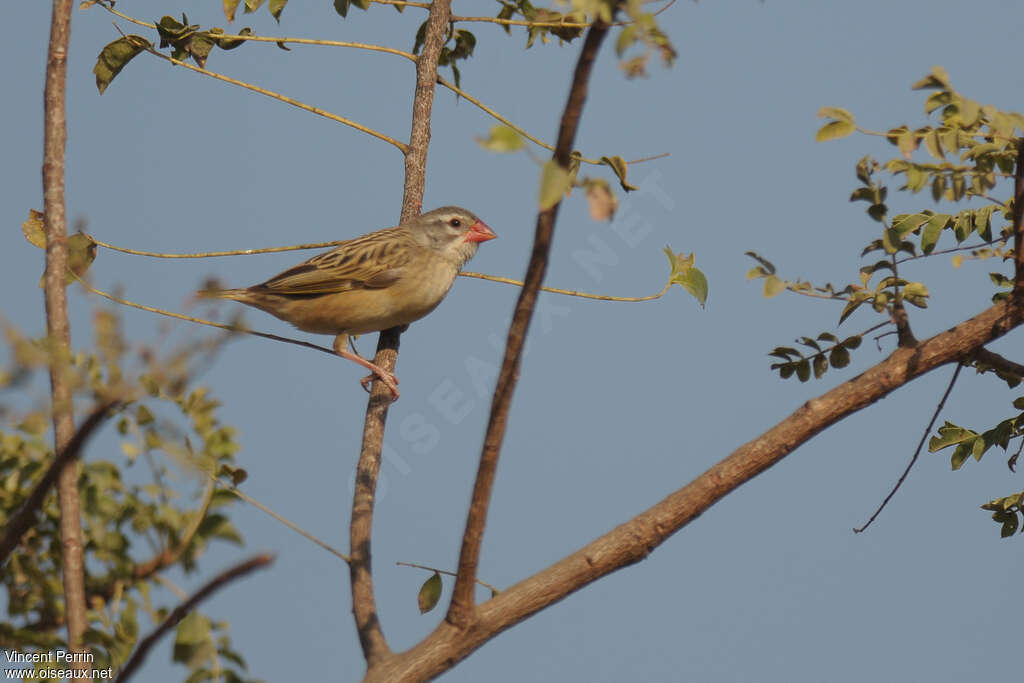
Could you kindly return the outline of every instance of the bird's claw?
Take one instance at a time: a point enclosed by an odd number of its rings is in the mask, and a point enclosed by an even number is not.
[[[371,393],[370,383],[378,379],[386,385],[391,391],[393,395],[392,401],[399,399],[399,393],[397,387],[399,380],[394,374],[385,372],[386,373],[374,373],[366,376],[360,379],[360,384],[367,393]]]

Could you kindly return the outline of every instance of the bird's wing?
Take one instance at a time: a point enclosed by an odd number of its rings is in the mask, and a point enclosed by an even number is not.
[[[390,228],[375,232],[347,242],[331,251],[320,254],[279,274],[254,288],[263,292],[284,295],[304,295],[337,293],[355,289],[387,287],[395,282],[411,259],[417,246],[404,228]]]

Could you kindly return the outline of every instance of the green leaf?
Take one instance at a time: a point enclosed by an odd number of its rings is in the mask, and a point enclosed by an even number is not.
[[[241,39],[223,38],[216,38],[216,43],[218,47],[224,50],[232,50],[249,41]],[[251,27],[245,27],[237,32],[237,35],[250,35],[253,33]],[[210,33],[216,36],[215,29],[211,29]]]
[[[222,0],[222,6],[224,14],[228,22],[230,23],[234,21],[237,8],[239,4],[240,0]]]
[[[822,107],[816,115],[820,118],[827,118],[854,124],[854,118],[852,114],[845,109],[834,107]]]
[[[824,354],[818,354],[813,359],[813,369],[815,378],[819,379],[824,375],[828,368],[829,364],[828,360]]]
[[[897,234],[901,238],[917,229],[923,224],[929,220],[929,216],[919,213],[894,217],[892,228]]]
[[[945,90],[952,90],[947,72],[940,66],[934,66],[929,74],[915,83],[912,88],[916,90],[921,89],[934,89],[939,88]]]
[[[811,369],[809,361],[806,359],[802,359],[796,366],[796,372],[798,379],[802,382],[806,382],[810,377]]]
[[[523,137],[516,131],[509,126],[501,125],[495,125],[491,129],[487,138],[476,137],[476,141],[480,146],[489,151],[503,153],[517,151],[524,148],[525,144]]]
[[[288,0],[270,0],[269,2],[268,9],[275,20],[280,24],[280,16]]]
[[[639,27],[635,24],[629,24],[622,29],[616,42],[616,55],[621,58],[628,49],[637,42]]]
[[[822,142],[842,138],[850,135],[856,130],[856,126],[852,122],[840,120],[836,120],[825,124],[817,133],[815,137],[816,142]]]
[[[419,610],[423,614],[432,610],[438,603],[441,597],[443,584],[439,573],[436,572],[423,583],[418,593],[417,599]]]
[[[553,160],[546,162],[542,170],[539,198],[539,206],[541,210],[546,210],[556,205],[572,188],[572,174]]]
[[[695,260],[694,254],[684,257],[682,253],[675,254],[669,245],[663,250],[670,262],[670,273],[669,284],[679,284],[697,300],[703,309],[705,305],[709,290],[708,282],[704,274],[694,266]]]
[[[927,254],[933,251],[942,231],[950,221],[951,216],[946,214],[936,214],[929,218],[922,232],[921,239],[921,247],[923,252]]]
[[[774,275],[768,275],[765,279],[763,290],[763,296],[766,298],[772,298],[786,289],[788,283]]]
[[[850,353],[843,345],[838,345],[832,349],[829,356],[829,361],[834,368],[844,368],[850,364]]]
[[[342,17],[346,19],[349,8],[350,0],[334,0],[333,4],[335,11]]]
[[[864,300],[852,300],[847,303],[842,312],[838,324],[841,325],[857,308],[864,303]]]
[[[98,56],[93,72],[96,78],[96,84],[100,94],[104,92],[111,82],[132,59],[145,49],[153,47],[149,41],[137,35],[127,35],[116,40],[105,46]]]
[[[627,175],[627,165],[624,159],[619,156],[609,157],[603,155],[600,159],[600,163],[607,165],[614,171],[620,182],[620,184],[624,191],[629,192],[637,189],[636,187],[629,184],[626,179]]]

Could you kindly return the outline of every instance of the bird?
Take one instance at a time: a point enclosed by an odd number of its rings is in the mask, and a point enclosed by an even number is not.
[[[237,301],[269,313],[305,332],[336,335],[332,348],[339,356],[357,363],[374,373],[361,380],[364,389],[375,375],[392,391],[394,401],[398,398],[398,380],[393,373],[348,350],[349,337],[410,324],[432,312],[445,297],[462,267],[476,252],[481,243],[498,237],[488,225],[469,210],[455,206],[446,206],[430,211],[397,226],[378,230],[342,243],[334,249],[317,255],[259,284],[239,289],[206,289],[196,293],[202,298],[216,298]]]

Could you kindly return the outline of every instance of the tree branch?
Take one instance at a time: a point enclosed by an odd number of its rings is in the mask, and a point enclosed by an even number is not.
[[[368,669],[391,653],[380,625],[375,602],[371,565],[371,542],[374,498],[380,468],[383,437],[391,395],[390,391],[381,381],[374,381],[366,412],[360,456],[357,466],[350,524],[350,570],[353,614]],[[443,46],[451,13],[450,0],[435,0],[431,3],[425,31],[425,42],[417,61],[410,141],[405,153],[405,180],[401,222],[410,220],[420,214],[425,184],[427,155],[430,138],[430,122],[439,55]],[[388,371],[394,372],[402,329],[392,328],[380,333],[374,363]]]
[[[44,94],[44,144],[42,169],[46,241],[46,265],[44,289],[47,328],[51,357],[50,373],[52,405],[56,453],[67,453],[76,432],[73,419],[72,388],[69,378],[70,331],[65,284],[67,268],[67,237],[65,196],[66,96],[67,55],[70,32],[71,0],[53,0]],[[79,494],[77,486],[78,466],[74,459],[69,459],[59,473],[57,485],[60,512],[61,554],[64,596],[68,628],[68,648],[76,653],[83,650],[83,635],[87,627],[84,579],[84,567]],[[73,667],[87,679],[88,664],[80,663]]]
[[[985,348],[980,348],[974,355],[973,360],[988,365],[993,369],[1009,375],[1013,375],[1024,381],[1024,365],[1019,364]]]
[[[95,408],[89,416],[75,432],[73,436],[55,459],[16,514],[11,517],[4,528],[3,536],[0,540],[0,566],[6,561],[7,557],[19,543],[22,536],[33,524],[45,498],[58,479],[65,466],[74,461],[80,456],[84,445],[94,432],[106,418],[109,412],[118,405],[119,401],[110,401]]]
[[[422,642],[368,672],[367,681],[421,680],[439,675],[466,657],[497,634],[606,575],[646,558],[650,552],[733,490],[775,464],[823,430],[884,397],[913,380],[941,366],[969,358],[978,349],[1024,323],[1024,311],[1011,300],[1002,301],[958,325],[909,348],[899,347],[886,359],[855,378],[814,399],[809,400],[783,421],[738,449],[692,481],[657,504],[555,564],[510,587],[475,609],[473,622],[464,630],[444,622]]]
[[[1017,150],[1017,156],[1015,174],[1013,213],[1014,252],[1015,258],[1015,278],[1014,293],[1019,299],[1024,296],[1024,138],[1018,138],[1016,142]]]
[[[509,330],[504,358],[497,382],[463,538],[455,587],[446,620],[459,629],[467,628],[474,619],[475,589],[480,551],[497,464],[506,430],[509,409],[517,382],[523,347],[533,314],[536,301],[547,267],[555,222],[560,203],[556,203],[553,207],[539,212],[532,255]],[[598,21],[589,29],[576,66],[567,102],[564,109],[553,159],[563,168],[568,170],[579,120],[586,97],[590,74],[601,44],[608,31],[608,24]]]
[[[163,622],[149,635],[140,642],[132,655],[123,667],[117,680],[121,683],[127,682],[143,663],[150,650],[166,632],[175,626],[203,600],[228,583],[257,569],[267,566],[273,562],[274,556],[270,554],[260,554],[232,567],[213,578],[191,597],[173,610]]]

